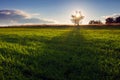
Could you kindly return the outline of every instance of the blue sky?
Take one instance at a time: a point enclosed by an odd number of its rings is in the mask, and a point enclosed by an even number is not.
[[[87,24],[89,21],[90,20],[100,20],[104,21],[103,15],[104,16],[106,16],[115,14],[119,14],[120,12],[120,0],[1,0],[0,5],[0,10],[20,10],[30,14],[41,14],[39,15],[35,15],[32,17],[39,18],[49,20],[54,20],[61,24],[67,24],[71,23],[70,19],[71,14],[73,14],[75,10],[80,10],[85,17],[84,21],[83,19],[83,24]]]

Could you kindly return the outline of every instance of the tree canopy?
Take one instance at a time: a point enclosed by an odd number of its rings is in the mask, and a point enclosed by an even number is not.
[[[84,19],[84,15],[83,17],[80,11],[78,11],[80,12],[76,11],[75,15],[71,15],[72,19],[70,20],[76,25],[78,25],[83,22],[81,21]]]

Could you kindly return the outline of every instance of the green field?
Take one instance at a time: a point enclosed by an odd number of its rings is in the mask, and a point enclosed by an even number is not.
[[[0,80],[120,80],[120,28],[95,28],[97,27],[88,28],[80,27],[82,28],[74,27],[65,28],[61,27],[63,28],[0,28]]]

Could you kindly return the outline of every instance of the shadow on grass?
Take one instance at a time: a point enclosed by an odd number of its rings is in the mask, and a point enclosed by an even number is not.
[[[98,80],[98,77],[99,79],[101,75],[99,75],[99,68],[97,58],[98,58],[96,54],[95,53],[94,48],[90,45],[87,44],[85,39],[81,32],[79,27],[77,28],[73,28],[68,34],[64,34],[61,36],[52,38],[46,45],[44,48],[44,52],[43,56],[39,56],[43,58],[45,62],[43,66],[44,66],[45,71],[49,73],[50,74],[45,76],[52,78],[54,80]],[[63,36],[64,35],[66,36]]]
[[[35,36],[24,38],[17,36],[14,38],[6,36],[3,36],[2,40],[3,40],[9,43],[18,43],[18,44],[30,46],[27,42],[32,42],[32,41],[36,42],[38,47],[31,45],[32,46],[36,48],[35,50],[31,50],[27,48],[25,49],[26,51],[25,53],[30,53],[28,54],[23,54],[24,52],[22,49],[22,52],[15,50],[11,51],[12,49],[9,50],[5,48],[0,48],[0,53],[5,56],[6,59],[8,58],[8,60],[5,60],[2,57],[2,61],[1,64],[4,69],[1,70],[6,80],[10,80],[10,79],[14,80],[18,79],[25,80],[49,80],[99,80],[116,79],[117,76],[112,75],[108,73],[107,72],[107,71],[104,72],[100,63],[103,55],[101,55],[99,54],[103,51],[98,51],[100,50],[91,44],[93,44],[95,43],[91,41],[90,43],[86,40],[81,31],[79,27],[75,27],[77,28],[72,28],[70,32],[68,33],[63,34],[60,36],[52,37],[54,38],[50,39],[46,37]],[[41,42],[43,43],[42,48],[40,46],[39,42]],[[8,54],[7,55],[7,56],[4,55]],[[17,37],[17,41],[16,39]]]

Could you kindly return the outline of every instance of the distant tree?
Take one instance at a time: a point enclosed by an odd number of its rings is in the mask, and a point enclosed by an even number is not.
[[[78,12],[77,10],[75,15],[71,15],[72,19],[71,20],[75,25],[79,25],[80,23],[84,18],[84,16],[82,16],[80,11]]]
[[[115,18],[115,23],[120,23],[120,16],[119,16]]]
[[[110,24],[115,22],[113,17],[110,17],[106,18],[106,24]]]
[[[104,24],[99,20],[94,21],[96,20],[92,20],[88,23],[91,24]]]
[[[94,24],[94,20],[92,20],[88,22],[90,23],[88,24]]]

